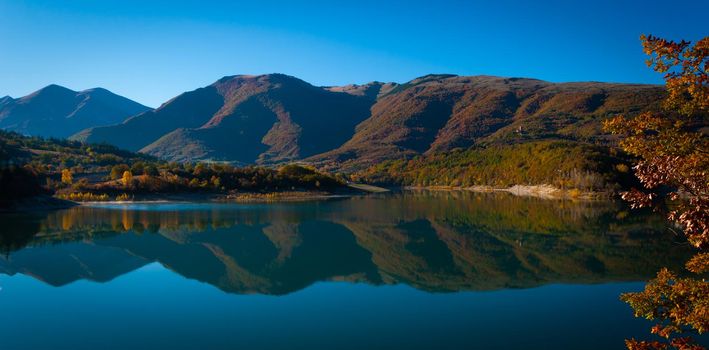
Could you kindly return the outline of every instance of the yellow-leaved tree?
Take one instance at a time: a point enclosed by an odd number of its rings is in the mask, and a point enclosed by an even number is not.
[[[73,182],[73,175],[70,169],[63,169],[61,173],[61,182],[67,185],[71,185]]]
[[[133,178],[133,174],[128,170],[127,170],[123,172],[123,173],[121,181],[122,181],[123,185],[127,187],[131,185],[132,183]]]

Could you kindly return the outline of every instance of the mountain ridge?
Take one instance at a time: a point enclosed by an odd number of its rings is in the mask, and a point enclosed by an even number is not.
[[[529,78],[510,78],[490,76],[461,76],[449,74],[429,74],[402,84],[375,81],[370,83],[318,87],[292,76],[276,74],[226,76],[207,86],[178,95],[156,109],[132,117],[120,124],[86,129],[71,138],[89,142],[107,142],[130,150],[143,152],[171,161],[228,161],[239,164],[270,164],[293,161],[304,161],[336,170],[353,171],[386,160],[405,158],[492,143],[513,143],[544,139],[561,139],[592,143],[607,143],[612,140],[601,132],[601,121],[612,115],[638,113],[644,110],[657,108],[664,94],[664,88],[657,85],[587,82],[555,83]]]
[[[115,124],[131,116],[150,108],[131,100],[113,93],[103,88],[93,88],[80,91],[75,91],[56,84],[50,84],[28,95],[15,99],[8,96],[0,99],[0,128],[28,135],[36,136],[66,138],[87,127],[91,126]]]
[[[206,144],[205,150],[193,154],[200,160],[212,159],[246,163],[269,163],[301,159],[335,148],[347,140],[354,131],[354,127],[368,116],[368,109],[371,102],[369,97],[331,91],[321,87],[314,86],[297,78],[281,74],[269,74],[256,76],[243,75],[227,76],[206,87],[184,93],[170,100],[157,109],[133,117],[118,125],[88,129],[71,137],[77,140],[91,142],[107,142],[134,151],[140,150],[164,158],[174,160],[196,160],[184,156],[184,149],[197,149]],[[141,130],[140,136],[129,138],[124,133],[135,134],[136,128]]]
[[[601,121],[612,115],[638,113],[643,110],[657,108],[664,92],[660,86],[636,84],[580,83],[550,83],[535,79],[482,76],[467,77],[455,76],[442,79],[426,76],[406,84],[379,99],[372,107],[372,116],[356,127],[357,131],[353,138],[335,150],[307,159],[319,165],[335,164],[338,169],[362,168],[382,161],[471,147],[475,145],[499,142],[512,143],[551,138],[576,140],[593,143],[607,143],[610,139],[601,131]]]

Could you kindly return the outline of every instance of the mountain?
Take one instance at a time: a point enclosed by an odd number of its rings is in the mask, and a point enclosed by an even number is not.
[[[179,95],[155,110],[146,112],[129,119],[118,125],[88,129],[74,136],[78,140],[92,142],[107,142],[130,150],[139,151],[167,159],[177,161],[208,160],[227,160],[240,163],[272,163],[305,158],[337,148],[352,137],[356,125],[365,120],[369,115],[369,109],[377,97],[372,93],[347,93],[314,86],[296,78],[280,74],[255,76],[240,75],[225,77],[206,87]]]
[[[10,103],[15,100],[13,98],[9,96],[5,96],[5,97],[0,98],[0,108],[4,107],[5,105]]]
[[[105,247],[79,243],[71,243],[55,247],[38,247],[31,252],[27,251],[21,251],[13,255],[11,260],[0,257],[0,273],[11,275],[19,273],[33,276],[52,286],[63,286],[81,279],[88,279],[99,282],[107,282],[116,277],[144,266],[148,262],[138,257],[128,254],[119,249],[111,247]]]
[[[590,143],[607,143],[608,138],[601,130],[601,121],[612,115],[637,113],[646,109],[656,108],[663,96],[664,90],[661,86],[599,83],[553,83],[532,79],[483,76],[465,77],[449,75],[428,75],[395,87],[378,97],[367,120],[358,125],[354,136],[339,148],[308,159],[313,162],[341,169],[359,169],[385,160],[411,158],[417,155],[446,152],[459,148],[498,143],[510,144],[545,139],[575,140]]]
[[[583,83],[554,83],[531,79],[484,76],[427,75],[403,84],[376,82],[360,85],[317,87],[296,78],[280,74],[255,76],[232,76],[223,78],[211,85],[177,96],[157,109],[140,114],[117,125],[92,128],[73,136],[77,141],[104,142],[174,161],[222,160],[245,164],[266,164],[297,160],[304,160],[329,169],[351,171],[360,170],[384,160],[404,159],[479,145],[520,143],[548,139],[607,145],[611,139],[601,131],[601,120],[617,114],[632,114],[658,107],[664,93],[662,86],[589,82]]]
[[[66,138],[79,131],[89,127],[119,123],[128,117],[149,110],[150,108],[101,88],[96,88],[77,92],[57,85],[50,85],[22,98],[14,99],[8,96],[0,99],[0,128],[28,135],[49,137]]]

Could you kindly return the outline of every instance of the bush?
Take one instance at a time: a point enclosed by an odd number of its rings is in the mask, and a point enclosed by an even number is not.
[[[61,194],[57,196],[62,199],[81,202],[94,201],[107,201],[110,199],[108,194],[96,194],[88,192],[75,192],[67,194]]]

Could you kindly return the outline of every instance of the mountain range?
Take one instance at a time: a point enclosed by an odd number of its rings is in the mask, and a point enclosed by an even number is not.
[[[301,159],[337,148],[351,137],[356,126],[369,116],[369,109],[374,101],[372,96],[330,91],[324,88],[313,86],[301,80],[280,74],[257,76],[240,76],[226,77],[209,86],[181,94],[154,110],[137,115],[118,125],[93,128],[74,135],[74,139],[91,142],[106,142],[133,151],[139,151],[174,161],[209,160],[225,160],[241,163],[271,163]]]
[[[15,99],[8,96],[0,98],[0,128],[27,135],[62,138],[66,138],[84,129],[95,126],[116,124],[133,115],[149,110],[150,108],[101,88],[95,88],[77,92],[57,85],[49,85],[29,95]]]
[[[302,161],[337,170],[357,170],[382,161],[443,152],[479,145],[519,143],[545,139],[557,139],[605,145],[610,139],[601,130],[601,121],[612,115],[637,113],[658,107],[664,95],[664,87],[652,85],[597,83],[552,83],[534,79],[481,76],[427,75],[403,84],[375,82],[359,85],[320,87],[281,73],[254,76],[240,75],[225,77],[208,86],[180,94],[153,110],[128,100],[109,104],[119,98],[105,90],[94,89],[77,93],[52,85],[20,100],[4,99],[0,103],[0,127],[42,136],[66,136],[81,126],[89,127],[72,135],[71,139],[95,143],[109,143],[128,150],[142,152],[172,161],[228,161],[238,164],[270,164],[293,161]],[[32,113],[36,110],[54,110],[40,103],[40,95],[52,95],[56,105],[64,106],[61,113]]]

